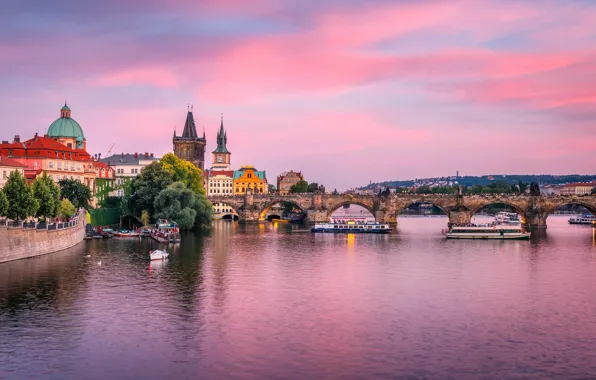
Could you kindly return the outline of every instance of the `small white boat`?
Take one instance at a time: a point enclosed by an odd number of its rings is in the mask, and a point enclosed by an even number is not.
[[[165,251],[159,250],[153,250],[155,251],[150,251],[149,255],[151,260],[163,260],[167,259],[169,255],[170,254]]]
[[[393,229],[387,224],[377,223],[369,222],[371,223],[353,221],[339,222],[336,221],[331,223],[320,223],[316,224],[311,228],[311,232],[318,233],[318,232],[329,233],[389,233]]]

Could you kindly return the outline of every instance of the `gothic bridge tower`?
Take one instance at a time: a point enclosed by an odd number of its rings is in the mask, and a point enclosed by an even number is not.
[[[193,115],[192,107],[188,109],[185,125],[182,136],[176,136],[176,131],[174,131],[173,144],[174,153],[177,157],[190,162],[202,170],[204,170],[205,155],[206,139],[204,130],[202,137],[198,136]]]

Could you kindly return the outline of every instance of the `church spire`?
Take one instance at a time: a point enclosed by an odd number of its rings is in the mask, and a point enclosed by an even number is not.
[[[194,138],[198,137],[197,134],[194,118],[192,109],[189,105],[188,109],[187,116],[183,132],[182,137],[190,138]]]

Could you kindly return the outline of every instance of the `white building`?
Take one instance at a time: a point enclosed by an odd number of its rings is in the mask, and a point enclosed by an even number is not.
[[[11,172],[15,171],[19,171],[23,176],[26,165],[22,164],[16,160],[8,157],[4,157],[0,156],[0,188],[3,188]]]
[[[116,180],[115,183],[115,187],[122,186],[127,179],[131,179],[137,176],[141,172],[143,168],[155,161],[159,161],[159,158],[154,157],[154,153],[122,153],[119,155],[114,155],[98,160],[114,168]],[[119,189],[111,193],[110,196],[124,196],[124,190]]]

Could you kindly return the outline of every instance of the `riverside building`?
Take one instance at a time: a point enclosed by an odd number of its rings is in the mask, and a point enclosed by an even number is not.
[[[143,168],[155,161],[160,159],[155,157],[153,153],[144,152],[146,153],[123,153],[110,156],[101,159],[98,161],[109,166],[114,170],[115,182],[114,187],[117,189],[110,193],[110,196],[123,196],[125,191],[121,188],[125,181],[133,178],[140,174]]]

